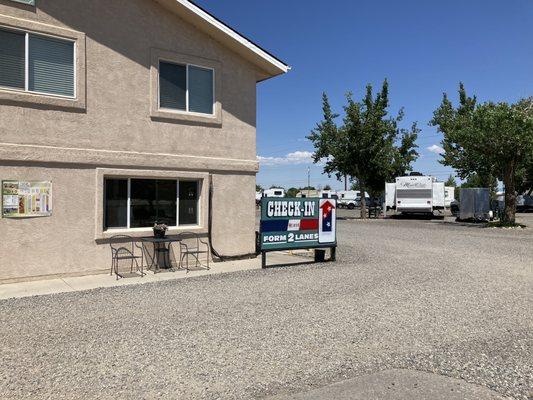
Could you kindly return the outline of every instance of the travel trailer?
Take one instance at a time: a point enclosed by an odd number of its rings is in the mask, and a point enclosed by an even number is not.
[[[333,190],[318,190],[314,189],[310,190],[304,189],[305,190],[300,190],[296,195],[296,197],[300,198],[304,198],[308,197],[313,198],[319,197],[317,198],[326,198],[337,199],[337,192]]]
[[[322,198],[338,199],[338,195],[336,191],[332,190],[321,190],[320,193],[319,197]]]
[[[451,208],[451,204],[455,201],[455,187],[449,187],[445,186],[445,202],[444,206],[449,209]]]
[[[444,182],[437,182],[435,177],[428,176],[410,175],[412,176],[397,177],[395,183],[386,183],[385,194],[385,205],[387,210],[395,210],[401,213],[410,213],[433,214],[435,210],[440,212],[450,207],[454,198],[455,188],[451,187],[445,187]]]
[[[263,191],[263,197],[285,197],[285,190],[282,188],[270,188],[272,189],[267,189]]]
[[[353,209],[360,206],[361,198],[360,191],[349,190],[351,191],[340,191],[336,194],[338,194],[338,204],[339,208],[344,208]],[[370,200],[370,195],[365,191],[365,197],[368,203]]]

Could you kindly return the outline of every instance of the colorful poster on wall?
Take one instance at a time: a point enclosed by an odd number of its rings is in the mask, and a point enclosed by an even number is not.
[[[44,217],[52,215],[52,183],[48,181],[37,182],[23,181],[2,181],[2,216],[6,218]]]

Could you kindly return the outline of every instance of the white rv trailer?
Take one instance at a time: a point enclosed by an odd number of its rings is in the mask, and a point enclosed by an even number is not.
[[[336,191],[332,190],[321,190],[320,192],[320,196],[318,197],[323,198],[338,199],[338,194]]]
[[[285,190],[282,188],[270,188],[272,189],[267,189],[263,191],[263,197],[278,197],[280,198],[285,197]]]
[[[354,209],[360,205],[361,198],[360,191],[351,190],[347,191],[337,191],[338,199],[338,203],[339,207],[344,208]],[[371,196],[365,191],[365,198],[369,201]]]
[[[386,209],[392,209],[402,213],[431,213],[449,208],[454,197],[454,188],[445,186],[443,182],[437,182],[436,177],[426,176],[406,176],[396,178],[396,183],[386,183],[385,194],[385,202]]]
[[[451,209],[450,208],[452,203],[455,199],[455,187],[445,187],[445,208]]]
[[[337,192],[333,190],[318,190],[314,189],[310,190],[304,189],[299,191],[296,195],[296,197],[300,198],[315,197],[324,198],[337,199]]]

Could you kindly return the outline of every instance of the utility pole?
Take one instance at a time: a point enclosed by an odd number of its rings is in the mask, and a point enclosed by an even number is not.
[[[344,178],[344,190],[347,191],[348,189],[348,182],[347,175],[345,175]]]
[[[308,166],[307,174],[308,176],[307,193],[307,197],[309,197],[310,193],[310,167]]]

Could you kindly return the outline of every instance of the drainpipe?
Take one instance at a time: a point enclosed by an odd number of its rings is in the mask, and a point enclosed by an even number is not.
[[[209,174],[209,189],[208,220],[208,237],[211,251],[212,255],[223,261],[227,260],[227,258],[219,253],[214,247],[212,237],[212,214],[213,194],[214,190],[213,189],[213,179],[212,174]]]

